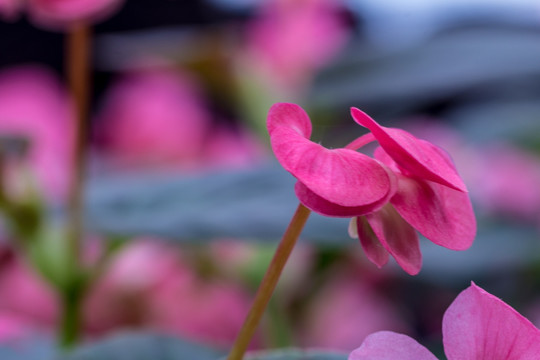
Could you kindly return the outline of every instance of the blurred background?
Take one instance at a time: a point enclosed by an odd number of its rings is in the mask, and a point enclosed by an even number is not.
[[[403,128],[448,150],[469,189],[480,226],[472,249],[456,253],[422,240],[424,264],[419,276],[409,277],[392,261],[380,271],[366,259],[358,242],[347,235],[347,219],[330,219],[313,214],[289,263],[252,348],[296,346],[349,351],[359,346],[369,332],[391,330],[409,334],[438,354],[442,353],[441,320],[446,308],[471,281],[500,297],[540,327],[540,5],[534,0],[503,1],[279,0],[209,0],[203,1],[127,0],[93,27],[91,112],[89,132],[84,259],[90,264],[97,262],[103,250],[111,253],[85,298],[83,328],[85,342],[91,343],[125,331],[141,330],[172,335],[225,350],[232,344],[272,254],[295,209],[294,178],[274,161],[265,127],[267,109],[275,102],[296,102],[305,108],[314,123],[313,139],[329,147],[340,147],[366,132],[351,120],[349,107],[359,107],[385,126]],[[65,219],[67,190],[73,174],[74,121],[70,115],[73,104],[65,83],[64,32],[39,23],[0,0],[0,165],[3,194],[34,205],[54,230]],[[18,245],[25,228],[12,231],[9,218],[17,216],[32,224],[32,215],[4,212],[0,228],[0,339],[5,345],[52,337],[58,324],[59,302],[49,283],[53,269],[37,271]],[[46,258],[55,259],[57,236],[49,234]]]

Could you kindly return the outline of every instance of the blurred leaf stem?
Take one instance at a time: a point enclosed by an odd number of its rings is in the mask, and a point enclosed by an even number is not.
[[[256,294],[252,306],[229,354],[227,360],[241,360],[246,351],[275,288],[286,263],[309,216],[311,211],[300,203],[285,232]]]
[[[70,273],[62,290],[62,318],[60,324],[59,342],[64,348],[68,348],[75,344],[79,336],[81,316],[80,306],[84,293],[83,275],[80,263],[81,257],[81,239],[83,235],[83,194],[86,164],[86,157],[89,97],[89,68],[91,33],[90,26],[83,22],[77,22],[69,29],[66,40],[66,71],[70,90],[74,101],[75,127],[75,139],[73,161],[73,170],[71,186],[69,190],[66,242],[66,270]]]

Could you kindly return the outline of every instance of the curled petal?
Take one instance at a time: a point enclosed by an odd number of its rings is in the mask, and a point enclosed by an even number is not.
[[[540,331],[529,321],[500,299],[488,293],[472,283],[470,287],[462,292],[454,301],[447,310],[443,319],[443,340],[446,354],[449,360],[467,359],[492,360],[532,360],[539,359],[540,349]]]
[[[421,345],[415,340],[405,335],[388,331],[381,331],[369,335],[364,341],[361,346],[351,353],[348,360],[438,360],[431,352]]]
[[[419,244],[418,236],[414,228],[407,223],[397,212],[392,205],[388,204],[376,212],[365,215],[367,222],[382,245],[396,260],[399,265],[410,275],[416,275],[420,271],[422,263],[422,257]],[[359,237],[363,234],[369,234],[369,232],[361,231],[361,228],[365,228],[367,224],[362,225],[359,221],[358,226]],[[363,249],[367,252],[366,247]]]
[[[359,238],[361,245],[369,260],[380,268],[388,262],[389,256],[388,252],[379,240],[378,238],[364,216],[352,218],[349,227],[349,235],[354,238]]]
[[[392,185],[388,173],[379,162],[365,155],[349,149],[327,149],[318,144],[312,142],[306,138],[310,131],[310,126],[307,125],[308,117],[299,107],[288,104],[277,104],[270,109],[268,120],[268,127],[270,134],[272,147],[276,157],[283,167],[314,193],[325,200],[343,207],[355,207],[369,205],[379,202],[389,194]]]
[[[288,128],[294,130],[304,138],[309,139],[311,135],[312,129],[311,122],[306,112],[299,106],[295,104],[285,103],[275,103],[269,110],[267,121],[267,126],[270,137],[275,128],[282,127]]]
[[[439,183],[460,191],[467,192],[466,187],[458,173],[446,154],[440,149],[427,141],[418,139],[411,134],[401,129],[389,128],[381,126],[370,117],[357,108],[352,108],[351,113],[355,121],[370,130],[383,148],[396,162],[402,168],[411,174],[417,177]]]
[[[465,250],[471,246],[476,233],[476,221],[468,193],[464,193],[433,182],[417,180],[398,174],[398,191],[391,200],[392,204],[404,219],[427,238],[436,244],[454,250]]]

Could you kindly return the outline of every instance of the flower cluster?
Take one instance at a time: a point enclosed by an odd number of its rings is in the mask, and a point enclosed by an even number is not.
[[[416,274],[420,271],[422,259],[416,229],[427,238],[438,245],[454,250],[464,250],[471,246],[476,232],[476,221],[466,187],[451,160],[444,150],[403,130],[381,126],[366,114],[354,107],[350,112],[357,123],[371,131],[343,148],[328,149],[309,140],[312,129],[310,119],[303,109],[294,104],[279,103],[270,108],[267,124],[273,150],[278,160],[284,168],[297,178],[295,189],[297,197],[304,206],[322,215],[340,217],[351,217],[350,235],[358,238],[369,259],[379,267],[387,263],[390,254],[394,257],[399,265],[409,274]],[[374,151],[374,159],[355,150],[374,140],[378,141],[380,146]]]

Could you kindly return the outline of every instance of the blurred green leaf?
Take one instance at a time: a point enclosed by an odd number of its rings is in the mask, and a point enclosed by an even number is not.
[[[345,353],[329,352],[318,350],[285,349],[281,349],[283,350],[266,351],[248,354],[244,360],[347,360],[347,356]]]
[[[273,241],[281,237],[298,204],[294,191],[295,179],[278,165],[274,164],[253,169],[236,171],[218,171],[197,175],[165,174],[158,175],[140,174],[129,174],[97,180],[91,184],[88,194],[87,223],[94,230],[116,235],[155,235],[182,242],[199,242],[224,237]],[[334,244],[336,242],[351,241],[347,232],[348,219],[328,218],[312,214],[302,236],[316,243]]]
[[[215,360],[224,355],[223,352],[197,344],[169,336],[150,334],[134,334],[128,334],[118,335],[100,342],[83,346],[66,355],[59,358],[61,360],[166,360]]]
[[[293,190],[295,179],[280,167],[274,164],[249,170],[212,172],[197,175],[165,174],[160,175],[130,174],[96,180],[92,183],[88,193],[88,223],[95,232],[126,236],[156,236],[179,243],[201,244],[217,239],[229,238],[252,242],[271,242],[276,244],[283,234],[298,203]],[[491,271],[502,265],[509,269],[522,268],[528,264],[540,261],[540,245],[537,227],[533,224],[519,224],[511,221],[493,220],[479,216],[478,234],[473,246],[465,252],[456,252],[437,246],[426,240],[421,243],[425,261],[421,276],[440,271],[450,274],[445,280],[466,278]],[[312,213],[301,236],[301,241],[328,247],[355,247],[351,251],[362,252],[358,240],[349,238],[347,228],[349,219],[325,217]],[[398,268],[392,260],[389,265]]]

